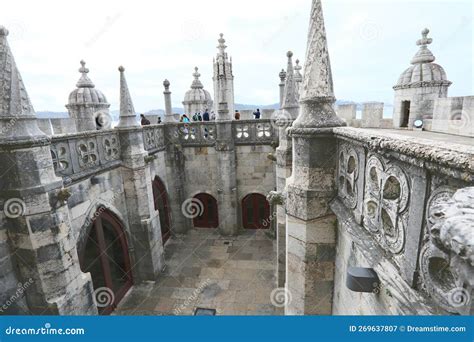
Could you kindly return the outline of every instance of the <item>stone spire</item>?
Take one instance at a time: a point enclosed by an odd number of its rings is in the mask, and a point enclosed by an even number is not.
[[[430,63],[434,61],[435,61],[435,57],[431,51],[429,50],[427,46],[432,43],[432,38],[428,38],[429,29],[425,28],[421,33],[422,33],[422,38],[418,40],[417,39],[416,45],[421,47],[420,48],[416,55],[412,58],[411,63],[412,65],[423,63]]]
[[[130,127],[139,126],[139,125],[136,119],[136,115],[131,97],[129,91],[128,87],[124,73],[125,70],[123,66],[120,66],[118,69],[120,73],[120,119],[117,127],[121,128],[124,127]]]
[[[37,127],[36,116],[23,82],[22,78],[18,70],[7,40],[8,30],[4,27],[0,25],[0,129],[1,135],[0,140],[15,140],[26,139],[32,136],[45,136]]]
[[[298,128],[311,128],[334,127],[346,125],[336,114],[333,107],[335,101],[330,61],[323,15],[321,0],[313,0],[312,5],[308,37],[304,75],[300,95],[300,100],[301,108],[299,116],[294,122],[293,127]]]
[[[288,51],[287,54],[288,61],[287,66],[285,87],[284,94],[282,109],[288,110],[294,120],[297,114],[297,109],[299,108],[298,101],[298,97],[295,77],[292,59],[293,53],[290,51]]]
[[[169,90],[170,84],[170,83],[166,78],[163,83],[163,85],[165,89],[163,93],[164,94],[165,104],[165,112],[164,121],[165,123],[169,123],[174,122],[173,117],[172,109],[171,96],[171,91]]]
[[[218,42],[218,52],[213,64],[214,66],[213,70],[214,98],[214,110],[217,114],[219,110],[219,103],[223,102],[227,103],[229,113],[234,113],[234,87],[233,83],[234,77],[232,71],[232,58],[229,58],[226,49],[225,40],[221,32]]]

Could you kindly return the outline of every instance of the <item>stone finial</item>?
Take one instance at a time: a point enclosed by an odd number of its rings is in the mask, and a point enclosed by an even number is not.
[[[298,63],[300,63],[299,59],[296,59],[294,68],[295,72],[295,78],[296,82],[302,82],[303,78],[303,77],[300,71],[302,70],[302,66]]]
[[[122,65],[118,69],[120,73],[120,115],[119,122],[117,126],[118,128],[126,127],[130,127],[139,126],[139,125],[136,119],[136,114],[126,80],[124,73],[125,69]]]
[[[3,26],[0,25],[0,36],[7,36],[9,35],[9,31]]]
[[[169,80],[165,79],[163,82],[163,86],[164,86],[166,91],[168,91],[170,86],[170,84]]]
[[[321,0],[313,0],[312,5],[308,36],[307,48],[303,80],[300,87],[300,92],[299,96],[301,109],[299,114],[293,124],[293,128],[318,128],[344,126],[344,121],[337,117],[333,107],[335,101],[331,68],[322,8]]]
[[[191,88],[196,89],[200,89],[204,88],[202,83],[201,83],[200,79],[199,79],[201,75],[198,71],[198,67],[197,66],[194,68],[195,72],[193,74],[194,79],[192,84],[191,87]]]
[[[418,40],[417,39],[416,45],[421,47],[420,48],[419,50],[416,54],[411,60],[411,64],[429,63],[435,61],[435,57],[431,51],[429,50],[427,46],[433,42],[432,38],[428,38],[429,31],[430,30],[426,28],[422,30],[421,35],[422,33],[422,38]]]
[[[285,81],[286,77],[286,73],[284,69],[283,68],[279,74],[280,79],[282,83]]]
[[[223,33],[220,33],[220,38],[218,40],[219,45],[216,47],[219,49],[219,53],[222,55],[226,54],[225,53],[225,49],[228,47],[225,44],[225,39],[223,37]]]
[[[81,73],[81,76],[79,80],[76,84],[77,88],[94,88],[95,86],[94,84],[87,75],[89,73],[89,69],[85,67],[86,62],[83,60],[80,61],[81,66],[82,67],[77,70]]]

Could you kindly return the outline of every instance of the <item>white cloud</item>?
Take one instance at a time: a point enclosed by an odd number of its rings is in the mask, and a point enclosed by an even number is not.
[[[185,92],[190,88],[194,66],[199,66],[203,85],[212,93],[212,59],[216,52],[218,33],[223,32],[227,40],[228,50],[234,61],[236,102],[263,104],[278,102],[278,74],[282,67],[286,67],[286,51],[291,50],[303,63],[311,0],[245,0],[218,2],[214,0],[193,1],[189,0],[157,1],[134,0],[102,1],[85,0],[73,5],[69,2],[57,0],[19,0],[3,2],[0,14],[0,23],[11,30],[9,41],[33,103],[37,110],[63,110],[69,93],[73,90],[78,77],[79,60],[85,59],[90,70],[90,77],[105,94],[114,109],[118,107],[119,65],[125,65],[127,78],[137,111],[163,107],[162,82],[164,78],[170,79],[174,106],[180,105]],[[450,95],[467,95],[473,93],[472,78],[465,76],[472,74],[472,2],[468,0],[458,2],[429,0],[425,1],[356,1],[330,0],[323,3],[337,98],[357,101],[372,100],[390,100],[393,95],[391,87],[417,50],[415,43],[422,28],[429,27],[434,40],[431,49],[454,83],[450,91]]]

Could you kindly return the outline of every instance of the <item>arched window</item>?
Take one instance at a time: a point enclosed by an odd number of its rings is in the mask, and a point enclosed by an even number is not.
[[[243,198],[242,203],[242,217],[243,227],[249,229],[265,229],[270,227],[270,206],[264,195],[254,193],[248,195]]]
[[[154,200],[154,208],[159,211],[159,215],[160,221],[162,238],[163,244],[168,240],[171,234],[170,213],[169,207],[168,196],[165,185],[157,175],[152,183],[153,194]]]
[[[196,214],[193,219],[193,223],[194,227],[201,228],[218,228],[218,208],[216,199],[212,196],[205,193],[201,193],[194,196],[193,201],[197,209]]]
[[[82,271],[91,273],[93,285],[99,312],[102,315],[110,314],[115,308],[133,284],[131,270],[131,266],[126,236],[121,223],[112,213],[103,207],[100,207],[95,213],[87,238],[83,248],[80,252],[80,266]]]

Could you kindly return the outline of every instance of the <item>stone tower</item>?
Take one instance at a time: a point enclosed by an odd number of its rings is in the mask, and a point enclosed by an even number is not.
[[[70,195],[64,188],[62,179],[55,175],[51,153],[51,140],[39,130],[35,113],[7,41],[8,31],[0,25],[0,174],[2,175],[0,185],[0,222],[4,223],[0,229],[1,240],[0,249],[2,256],[2,271],[0,277],[1,284],[7,284],[2,290],[2,295],[11,296],[17,289],[19,284],[31,284],[26,288],[22,301],[27,303],[29,311],[13,310],[17,313],[52,315],[97,314],[97,309],[93,303],[92,284],[90,274],[85,274],[80,271],[77,249],[72,236],[72,225],[66,201]],[[4,258],[5,245],[9,245],[12,254]]]
[[[96,129],[109,128],[111,123],[109,112],[110,105],[102,92],[96,89],[94,84],[87,75],[89,73],[89,69],[85,67],[85,63],[82,59],[80,70],[81,76],[76,85],[77,88],[70,93],[68,103],[66,106],[71,117],[75,122],[76,128],[78,132],[96,130]]]
[[[335,100],[321,1],[313,0],[311,12],[304,75],[300,93],[300,112],[288,132],[292,140],[293,159],[291,176],[286,181],[286,216],[287,244],[286,258],[287,262],[285,290],[292,294],[292,300],[285,306],[285,313],[290,315],[315,314],[330,314],[332,310],[332,296],[334,285],[334,258],[336,246],[336,218],[328,206],[335,194],[334,176],[336,168],[336,154],[337,144],[332,128],[345,125],[343,121],[337,116],[333,108]]]
[[[219,103],[227,103],[228,111],[232,117],[235,110],[234,107],[234,87],[233,83],[234,77],[232,71],[232,58],[229,58],[227,52],[225,51],[226,47],[222,32],[218,40],[219,44],[217,47],[219,50],[216,57],[213,62],[214,68],[213,80],[214,86],[214,111],[217,115],[219,108]]]
[[[186,92],[183,103],[185,113],[191,116],[195,113],[199,112],[204,113],[204,111],[212,109],[213,103],[210,93],[206,90],[205,90],[203,85],[199,78],[201,75],[198,71],[198,67],[195,67],[193,75],[194,79],[191,85],[191,89]]]
[[[434,62],[436,58],[427,46],[432,43],[432,39],[428,37],[429,30],[425,28],[422,32],[422,38],[415,43],[421,48],[411,60],[412,66],[405,70],[401,75],[397,83],[393,88],[395,91],[394,103],[393,122],[395,128],[405,127],[409,128],[413,128],[413,122],[418,119],[431,119],[433,114],[433,108],[434,100],[438,98],[446,98],[448,93],[448,88],[452,82],[448,81],[446,73],[442,67]]]

